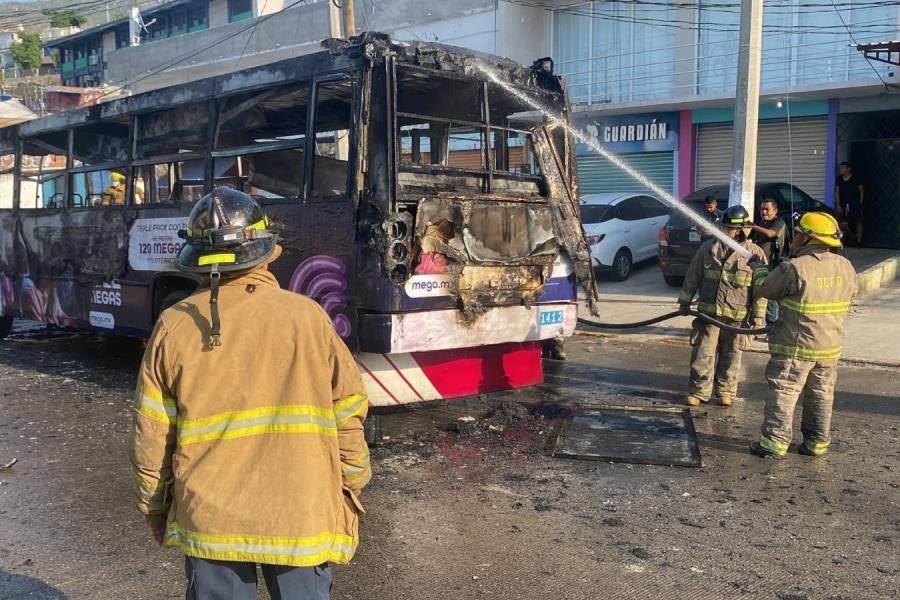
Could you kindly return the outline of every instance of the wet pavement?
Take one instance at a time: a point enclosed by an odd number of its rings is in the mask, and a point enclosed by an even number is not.
[[[337,569],[334,599],[553,598],[675,598],[876,599],[897,597],[900,577],[900,378],[897,370],[853,364],[840,369],[832,451],[824,460],[791,454],[786,461],[759,460],[745,451],[760,423],[764,354],[745,354],[746,382],[733,409],[705,405],[693,410],[704,468],[648,466],[554,458],[549,453],[567,407],[580,401],[632,406],[672,406],[686,390],[688,348],[681,339],[578,335],[568,343],[569,362],[548,364],[546,382],[541,387],[385,415],[380,422],[382,441],[373,451],[375,479],[365,493],[360,552],[350,566]],[[157,549],[148,542],[133,503],[125,448],[139,344],[80,335],[55,337],[28,334],[0,343],[0,466],[18,458],[14,466],[0,471],[0,599],[39,598],[157,599],[182,597],[182,559],[177,551]]]

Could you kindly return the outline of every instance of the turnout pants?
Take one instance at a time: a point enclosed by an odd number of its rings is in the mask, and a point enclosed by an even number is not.
[[[257,571],[255,563],[209,560],[186,556],[187,586],[185,600],[257,600]],[[261,568],[268,592],[272,600],[328,600],[332,583],[332,575],[329,565],[322,565],[314,567],[293,567],[262,564]]]
[[[765,370],[770,392],[766,402],[760,444],[770,450],[782,455],[786,453],[792,440],[792,419],[798,399],[802,397],[802,413],[801,430],[804,445],[815,454],[825,454],[830,443],[830,427],[837,371],[837,360],[823,360],[817,361],[801,360],[778,355],[772,355]]]
[[[692,352],[690,370],[689,394],[705,402],[709,400],[715,387],[716,396],[733,398],[736,396],[740,372],[742,352],[747,343],[747,336],[725,331],[696,319],[693,323],[691,338]],[[722,321],[740,327],[739,322]]]

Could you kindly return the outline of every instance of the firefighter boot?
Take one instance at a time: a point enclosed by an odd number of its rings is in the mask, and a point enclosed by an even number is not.
[[[709,398],[703,398],[697,395],[693,394],[689,394],[685,399],[685,404],[689,406],[698,406],[702,403],[709,403]]]
[[[783,459],[787,451],[787,444],[780,444],[762,436],[758,441],[754,442],[750,445],[750,451],[755,455],[764,458]]]
[[[828,451],[829,444],[805,439],[797,448],[798,453],[803,455],[817,457],[824,456]]]
[[[733,405],[734,398],[733,396],[720,394],[718,397],[719,404],[724,407],[729,407]]]

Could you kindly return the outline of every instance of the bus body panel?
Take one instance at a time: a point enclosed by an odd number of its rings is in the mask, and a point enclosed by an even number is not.
[[[429,44],[394,44],[384,36],[367,34],[352,42],[329,41],[327,51],[173,88],[162,89],[0,129],[0,190],[15,189],[11,198],[0,201],[0,314],[27,317],[48,324],[146,338],[163,307],[195,291],[201,279],[178,271],[174,264],[193,202],[214,185],[232,185],[256,195],[281,239],[284,255],[270,267],[282,288],[314,298],[323,308],[356,357],[374,405],[448,398],[530,385],[541,382],[540,340],[572,334],[576,324],[578,287],[594,288],[579,218],[572,144],[556,127],[488,122],[489,83],[473,75],[470,52]],[[445,110],[448,94],[428,91],[432,76],[474,90],[466,102],[481,102],[483,123],[469,123],[450,142],[452,123],[418,101]],[[492,57],[477,57],[500,66],[512,82],[565,108],[565,87],[556,78]],[[115,173],[127,175],[118,195],[110,181]],[[401,148],[401,129],[414,140],[414,149]],[[527,170],[510,172],[513,155]],[[470,149],[479,134],[484,149]],[[298,178],[300,189],[285,193]],[[505,146],[514,137],[526,144]],[[14,157],[15,185],[9,182]]]

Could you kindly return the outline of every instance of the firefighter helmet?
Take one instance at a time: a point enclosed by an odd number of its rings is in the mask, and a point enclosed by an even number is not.
[[[186,230],[178,233],[187,242],[179,253],[175,263],[178,269],[187,272],[198,273],[246,271],[266,261],[275,253],[277,239],[275,234],[268,229],[268,220],[258,203],[248,194],[226,187],[219,187],[200,199],[191,211]]]
[[[842,245],[841,239],[842,235],[838,222],[832,215],[824,212],[807,212],[801,216],[795,227],[796,231],[808,236],[830,247],[840,248]]]
[[[721,219],[722,226],[729,228],[749,228],[752,224],[752,219],[748,211],[741,205],[734,205],[736,206],[731,206],[726,209]]]

